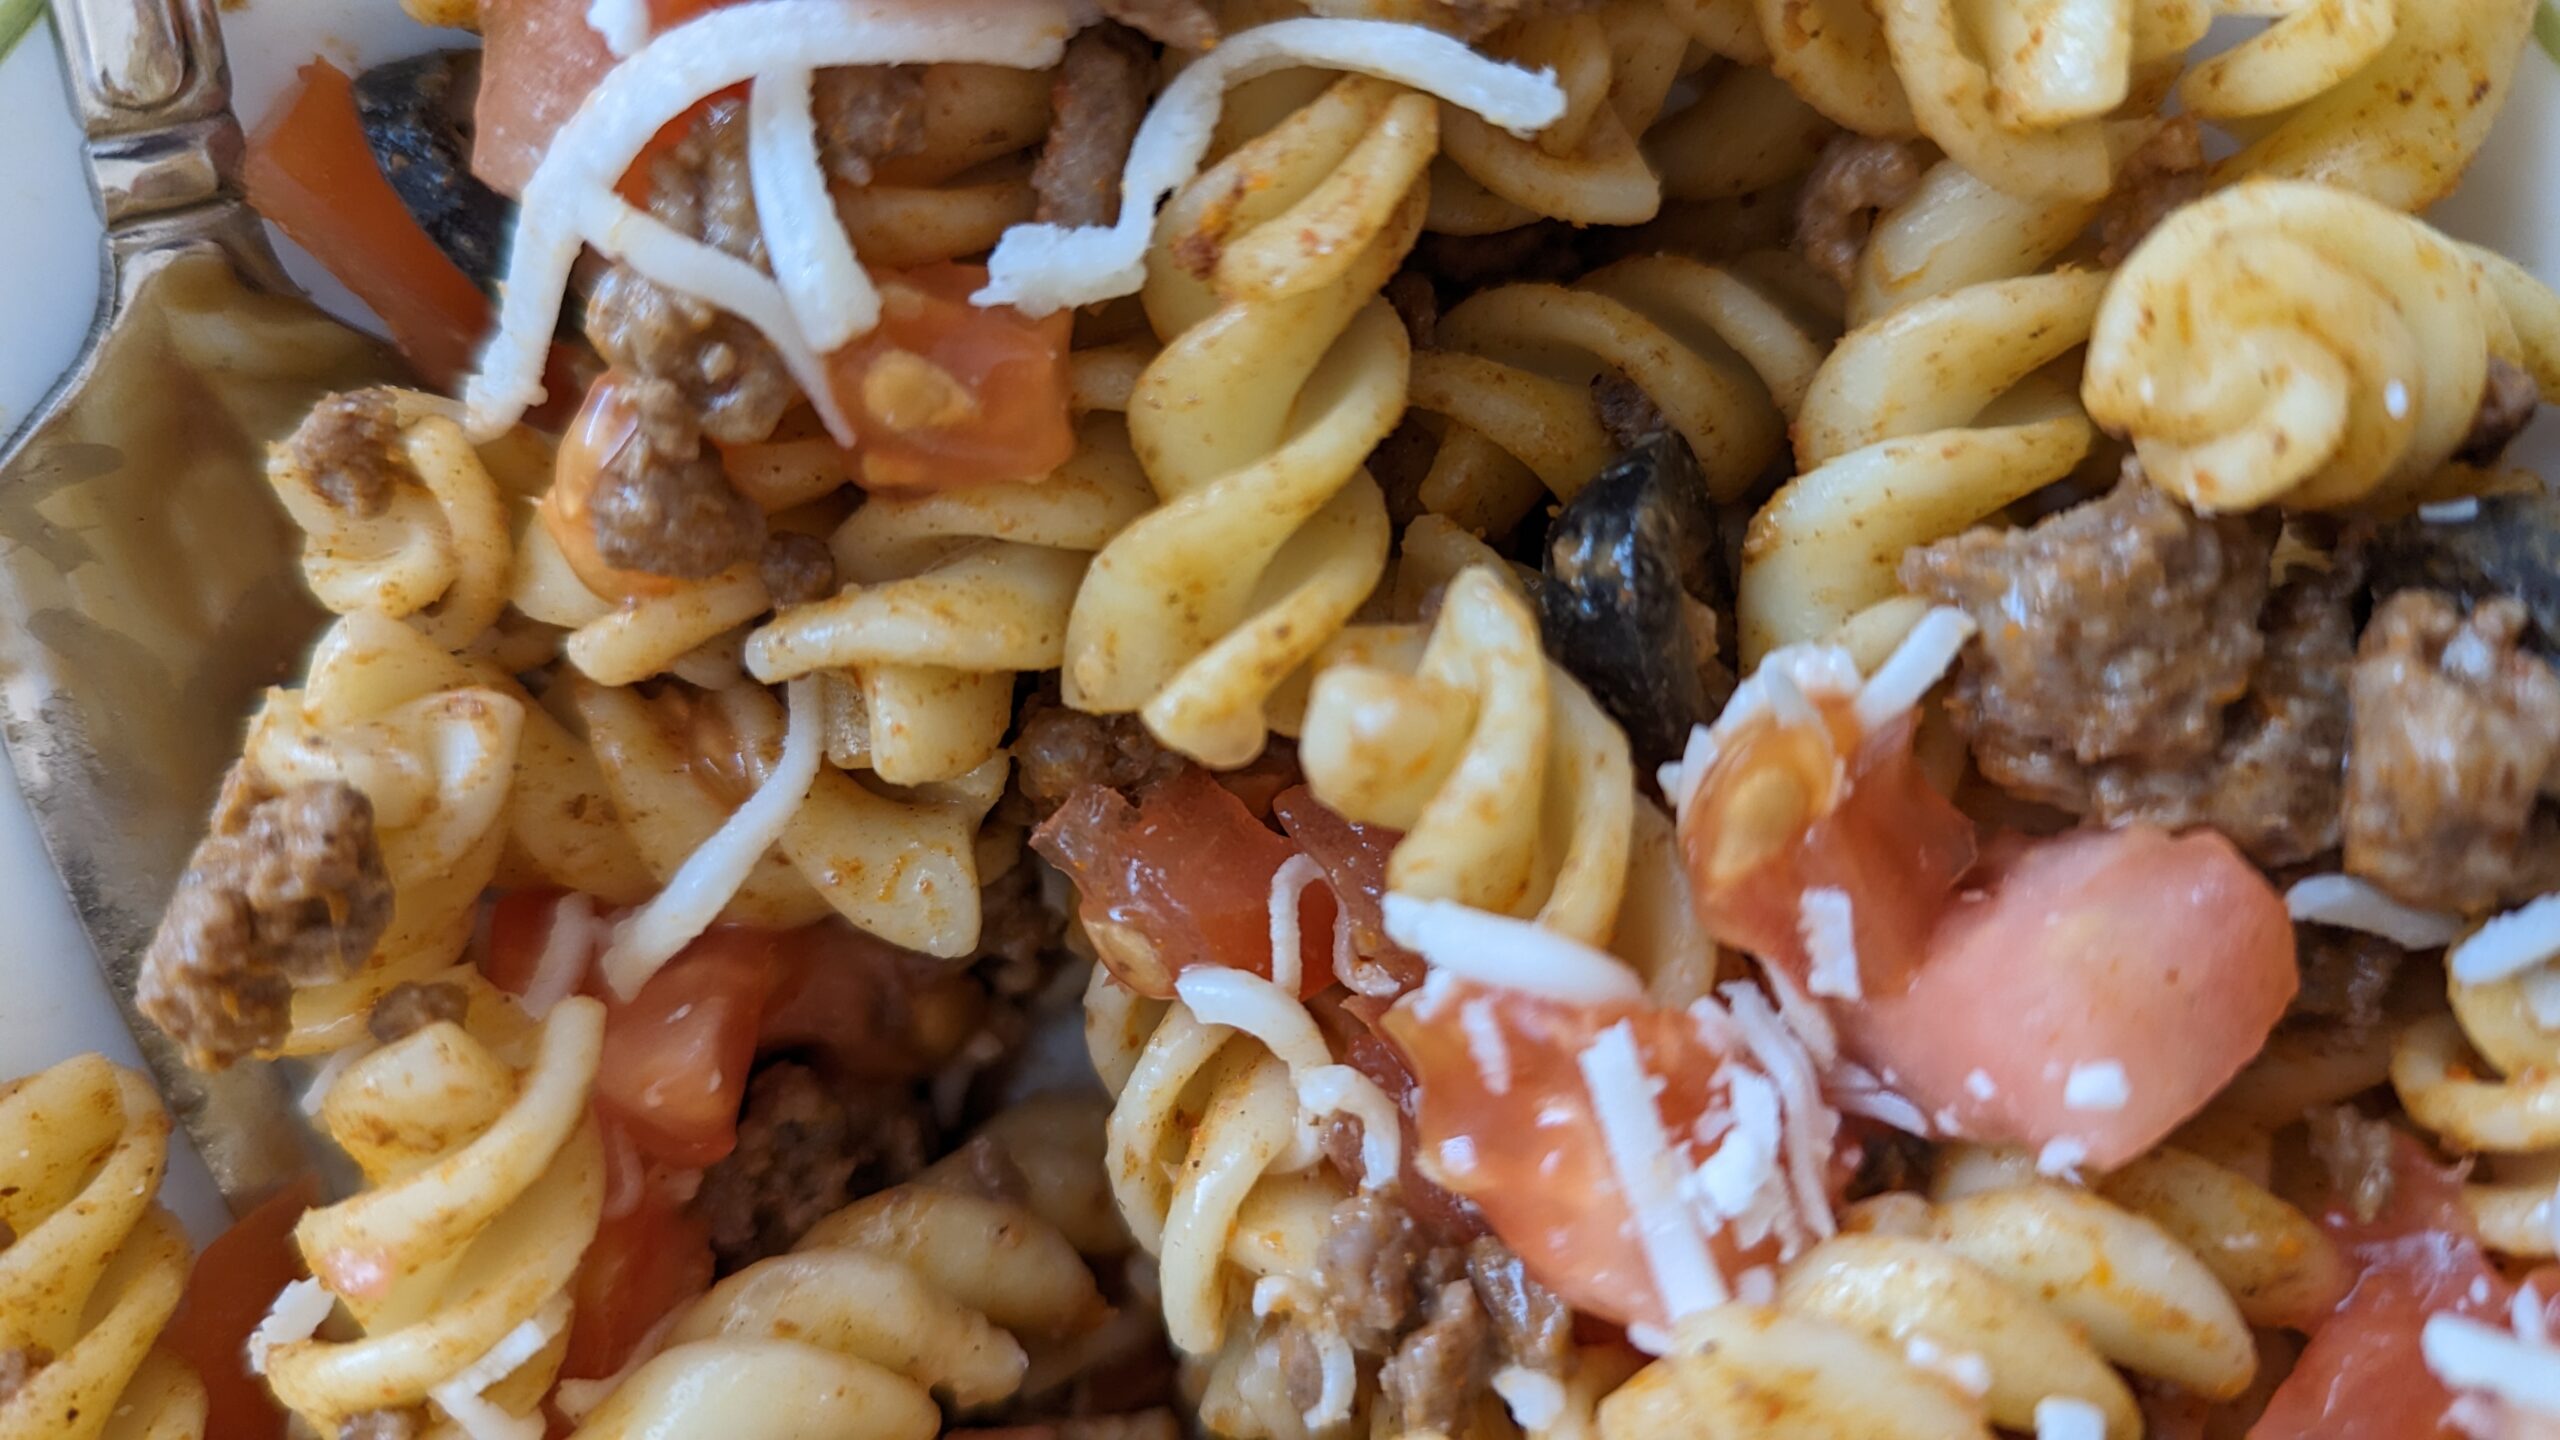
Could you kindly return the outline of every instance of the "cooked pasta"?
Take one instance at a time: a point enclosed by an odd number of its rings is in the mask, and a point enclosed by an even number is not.
[[[1266,713],[1270,693],[1355,611],[1383,568],[1388,540],[1385,504],[1361,461],[1392,427],[1404,400],[1409,349],[1401,326],[1378,294],[1420,227],[1438,121],[1431,101],[1372,78],[1347,78],[1192,181],[1165,210],[1145,297],[1166,347],[1140,377],[1130,403],[1130,437],[1162,504],[1123,530],[1094,558],[1068,620],[1061,682],[1069,704],[1098,713],[1137,711],[1164,744],[1206,763],[1235,766],[1259,753],[1271,728],[1294,729],[1293,718]],[[1177,254],[1216,257],[1206,274],[1187,271]]]
[[[148,1081],[92,1053],[0,1087],[0,1225],[11,1238],[0,1250],[0,1349],[13,1383],[0,1398],[0,1436],[15,1440],[196,1440],[205,1433],[205,1390],[184,1363],[154,1347],[187,1282],[188,1245],[176,1222],[156,1202],[170,1130],[169,1118]]]
[[[604,1152],[588,1107],[603,1041],[604,1006],[581,996],[564,1000],[531,1025],[501,996],[475,1002],[466,1023],[433,1023],[356,1060],[338,1073],[322,1101],[321,1124],[366,1176],[364,1190],[302,1217],[294,1239],[318,1286],[352,1321],[351,1335],[269,1336],[262,1370],[281,1404],[326,1434],[357,1415],[430,1406],[476,1435],[540,1430],[539,1406],[559,1365],[570,1314],[569,1285],[601,1216],[605,1191]]]
[[[2560,1240],[2548,1210],[2560,1190],[2560,1126],[2552,1120],[2556,1041],[2526,997],[2524,979],[2488,982],[2448,981],[2453,1014],[2422,1020],[2401,1033],[2391,1058],[2390,1079],[2412,1121],[2466,1154],[2486,1156],[2484,1170],[2462,1189],[2464,1202],[2484,1243],[2512,1256],[2549,1258]]]
[[[1516,138],[1459,106],[1441,107],[1443,163],[1431,181],[1430,229],[1473,235],[1505,230],[1545,217],[1583,225],[1632,225],[1654,218],[1665,189],[1640,141],[1662,108],[1682,61],[1683,38],[1660,7],[1647,0],[1614,0],[1593,13],[1533,17],[1506,29],[1488,42],[1491,51],[1519,64],[1554,70],[1567,95],[1566,115],[1529,139]]]
[[[2152,480],[2203,510],[2243,509],[2276,502],[2302,509],[2406,501],[2421,491],[2462,444],[2478,409],[2491,360],[2528,361],[2501,292],[2463,251],[2421,223],[2346,192],[2295,181],[2241,185],[2178,212],[2139,248],[2109,285],[2093,328],[2084,398],[2097,422],[2128,435]]]

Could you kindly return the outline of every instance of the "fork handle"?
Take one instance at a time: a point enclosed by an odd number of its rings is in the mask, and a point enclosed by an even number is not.
[[[242,149],[241,131],[229,108],[229,80],[214,0],[54,0],[70,92],[87,140],[89,165],[110,230],[225,198],[231,193]]]

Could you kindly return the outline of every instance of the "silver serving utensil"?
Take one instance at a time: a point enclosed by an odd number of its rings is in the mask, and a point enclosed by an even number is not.
[[[388,349],[320,312],[286,278],[236,183],[243,135],[231,109],[214,0],[55,0],[69,88],[86,134],[86,160],[106,225],[104,298],[81,358],[0,455],[0,731],[45,843],[83,921],[91,947],[179,1120],[235,1207],[312,1166],[306,1129],[280,1079],[265,1065],[200,1076],[131,1007],[137,967],[263,687],[289,681],[322,617],[300,585],[298,539],[261,478],[265,444],[288,433],[319,394],[400,376]]]

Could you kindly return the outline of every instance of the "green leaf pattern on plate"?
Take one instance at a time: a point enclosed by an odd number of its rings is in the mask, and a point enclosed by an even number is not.
[[[5,60],[44,11],[45,0],[0,0],[0,60]]]

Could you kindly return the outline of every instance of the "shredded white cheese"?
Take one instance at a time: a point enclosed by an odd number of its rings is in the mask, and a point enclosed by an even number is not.
[[[1831,887],[1808,888],[1800,897],[1797,929],[1810,961],[1805,985],[1812,995],[1854,1000],[1863,998],[1861,967],[1854,934],[1854,918],[1851,897],[1843,890]]]
[[[1736,690],[1712,727],[1695,727],[1680,762],[1662,769],[1659,778],[1678,825],[1685,829],[1699,789],[1724,740],[1773,713],[1783,722],[1817,718],[1809,697],[1857,697],[1864,683],[1853,657],[1842,647],[1798,643],[1770,652]]]
[[[1822,1098],[1818,1077],[1808,1055],[1755,987],[1736,981],[1720,988],[1727,1008],[1745,1038],[1751,1057],[1776,1085],[1779,1093],[1785,1166],[1795,1203],[1784,1215],[1790,1227],[1782,1254],[1792,1256],[1805,1242],[1830,1236],[1836,1229],[1826,1175],[1838,1129],[1838,1115]]]
[[[618,58],[627,57],[645,46],[654,27],[647,0],[590,0],[586,13],[587,24],[605,41],[608,51]]]
[[[1063,0],[939,0],[928,7],[877,0],[754,0],[718,9],[659,35],[607,74],[554,136],[522,196],[494,337],[464,391],[468,426],[475,439],[494,438],[543,397],[542,372],[571,269],[584,245],[625,261],[649,278],[744,319],[772,343],[840,443],[854,439],[828,389],[815,346],[793,318],[781,286],[753,266],[651,220],[614,193],[619,180],[662,127],[705,97],[769,73],[853,65],[977,63],[1037,70],[1057,64],[1073,24]]]
[[[1223,1025],[1255,1037],[1288,1067],[1302,1110],[1312,1115],[1350,1114],[1362,1122],[1363,1188],[1378,1189],[1394,1182],[1401,1168],[1401,1113],[1375,1082],[1351,1066],[1335,1063],[1322,1034],[1297,997],[1259,976],[1227,967],[1201,966],[1184,971],[1175,982],[1177,996],[1204,1023]]]
[[[1475,1065],[1489,1092],[1497,1096],[1509,1094],[1513,1077],[1508,1045],[1491,1004],[1481,996],[1462,1002],[1459,1013],[1460,1024]]]
[[[754,202],[772,273],[805,340],[819,353],[833,352],[876,327],[881,301],[837,215],[817,143],[812,98],[813,72],[808,68],[784,67],[761,73],[750,91],[747,159]]]
[[[1299,17],[1233,33],[1181,72],[1161,94],[1138,129],[1123,169],[1120,214],[1111,226],[1017,225],[1005,233],[989,260],[990,283],[973,298],[980,305],[1009,304],[1037,315],[1135,293],[1143,285],[1145,255],[1162,201],[1196,174],[1206,156],[1227,87],[1271,71],[1303,65],[1366,74],[1422,90],[1524,137],[1562,116],[1567,99],[1550,72],[1535,73],[1485,57],[1456,40],[1410,23]]]
[[[1687,1209],[1679,1200],[1682,1167],[1665,1132],[1630,1024],[1622,1022],[1605,1030],[1577,1057],[1616,1179],[1634,1216],[1641,1248],[1670,1321],[1726,1302],[1731,1295]]]
[[[1490,1385],[1495,1394],[1504,1402],[1512,1418],[1523,1430],[1534,1432],[1545,1430],[1562,1418],[1566,1407],[1566,1394],[1563,1386],[1554,1376],[1515,1364],[1501,1367],[1491,1376]]]
[[[2385,938],[2406,950],[2436,949],[2451,943],[2460,931],[2460,917],[2408,906],[2366,881],[2340,873],[2307,877],[2288,889],[2285,898],[2289,915],[2296,921],[2352,930]]]
[[[2064,1089],[2064,1104],[2067,1109],[2086,1111],[2115,1111],[2123,1108],[2130,1096],[2128,1079],[2122,1063],[2112,1060],[2100,1060],[2074,1064],[2067,1078]]]
[[[2547,894],[2487,922],[2451,950],[2446,960],[2454,979],[2465,984],[2484,984],[2502,980],[2560,956],[2560,893]]]
[[[305,1116],[318,1116],[324,1107],[329,1092],[346,1070],[378,1048],[368,1037],[330,1054],[315,1070],[300,1099],[300,1107]]]
[[[1383,902],[1385,926],[1390,938],[1419,955],[1434,968],[1464,980],[1578,1003],[1643,1000],[1643,980],[1625,962],[1530,922],[1481,911],[1453,902],[1389,892]]]
[[[1905,1341],[1905,1358],[1914,1367],[1945,1378],[1968,1394],[1978,1398],[1988,1393],[1991,1380],[1989,1366],[1981,1354],[1970,1351],[1949,1352],[1927,1336],[1914,1334]]]
[[[2421,1352],[2431,1372],[2451,1390],[2485,1393],[2515,1407],[2560,1419],[2560,1351],[2467,1317],[2442,1313],[2429,1317],[2421,1333]]]
[[[2084,1142],[2070,1137],[2060,1137],[2050,1141],[2040,1149],[2036,1159],[2036,1168],[2040,1174],[2050,1177],[2078,1181],[2079,1169],[2087,1159],[2087,1148]]]
[[[1979,1067],[1969,1071],[1963,1082],[1966,1092],[1976,1100],[1987,1101],[1996,1096],[1998,1089],[1996,1082],[1988,1072]]]
[[[1863,1067],[1845,1063],[1827,1072],[1828,1092],[1841,1112],[1876,1119],[1914,1136],[1929,1137],[1933,1132],[1932,1121],[1916,1103],[1886,1087],[1880,1079]],[[1935,1128],[1952,1134],[1956,1127],[1944,1123],[1948,1117],[1942,1113]]]
[[[252,1374],[265,1375],[269,1355],[276,1347],[312,1338],[333,1312],[336,1301],[318,1279],[299,1279],[288,1283],[280,1290],[264,1318],[245,1341],[248,1366]]]
[[[1302,989],[1303,967],[1300,915],[1300,901],[1307,887],[1324,879],[1322,870],[1311,857],[1301,854],[1291,856],[1274,873],[1268,903],[1271,979],[1276,986],[1294,996]]]
[[[823,748],[816,677],[804,677],[788,683],[786,732],[779,761],[761,786],[681,866],[660,893],[620,924],[599,963],[602,975],[616,996],[627,1001],[669,960],[709,928],[766,852],[780,839],[815,781]],[[795,0],[768,0],[772,3],[799,3]]]
[[[2418,514],[2423,521],[2430,524],[2463,523],[2475,519],[2481,509],[2478,497],[2461,497],[2455,499],[2424,504],[2418,507]]]
[[[2045,1397],[2037,1401],[2033,1412],[2036,1440],[2106,1440],[2106,1416],[2097,1405],[2084,1399],[2057,1395]]]
[[[485,1398],[485,1391],[514,1374],[567,1327],[571,1306],[566,1292],[553,1294],[533,1315],[506,1334],[482,1356],[445,1381],[430,1388],[429,1395],[472,1440],[541,1440],[547,1427],[539,1406],[530,1415],[515,1415]]]
[[[555,903],[544,946],[519,1003],[531,1018],[542,1021],[560,1001],[577,992],[600,945],[611,942],[610,927],[599,923],[592,898],[583,892],[572,892]]]
[[[1895,650],[1860,687],[1853,709],[1863,731],[1875,731],[1912,710],[1942,678],[1975,631],[1974,623],[1960,610],[1942,605],[1929,610],[1912,628]]]

